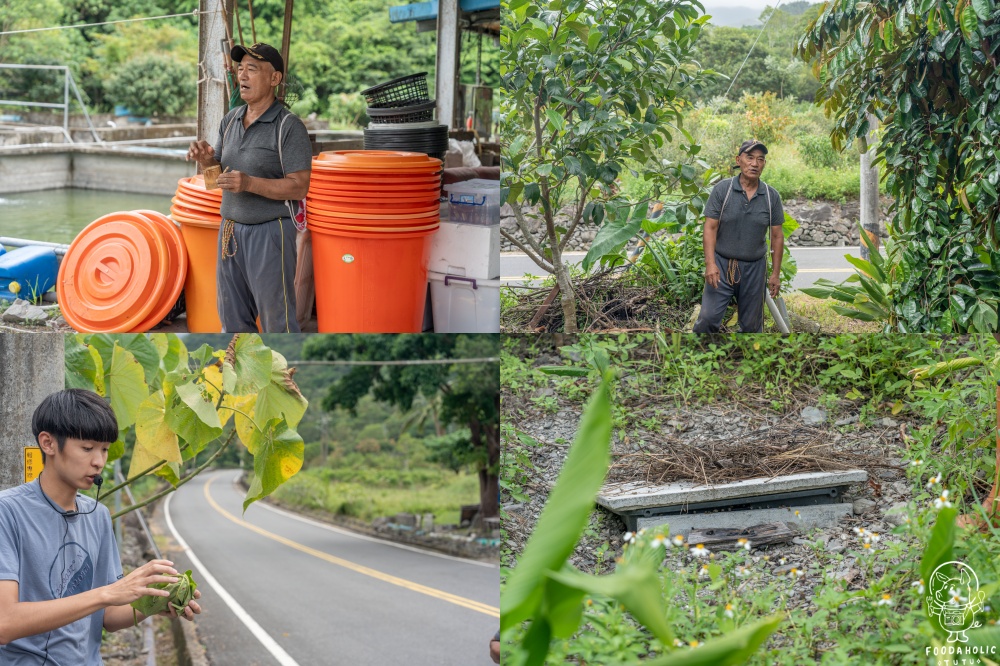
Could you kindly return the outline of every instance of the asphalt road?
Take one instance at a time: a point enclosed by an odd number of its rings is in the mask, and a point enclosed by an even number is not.
[[[383,541],[305,519],[257,502],[241,517],[243,490],[235,486],[236,472],[230,470],[203,474],[171,495],[164,508],[165,521],[184,552],[172,557],[179,570],[191,569],[202,593],[203,613],[195,619],[199,636],[213,666],[314,666],[357,665],[470,666],[491,664],[487,645],[499,625],[499,569],[495,565],[454,558]]]
[[[845,253],[860,257],[858,246],[828,248],[804,247],[794,247],[790,250],[798,265],[798,272],[793,281],[793,288],[798,289],[812,285],[818,278],[825,278],[839,282],[855,271],[844,258]],[[515,285],[525,284],[525,274],[544,276],[544,271],[525,255],[520,253],[500,253],[501,279],[504,283]],[[563,255],[567,261],[580,264],[586,252],[568,252]]]

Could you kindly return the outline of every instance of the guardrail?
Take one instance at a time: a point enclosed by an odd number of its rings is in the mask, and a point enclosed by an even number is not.
[[[62,71],[64,76],[64,86],[63,103],[10,100],[0,100],[0,106],[20,106],[50,108],[61,108],[63,112],[63,130],[68,140],[72,142],[69,130],[70,89],[72,89],[76,99],[80,106],[86,119],[88,126],[96,142],[101,142],[84,103],[68,66],[46,65],[0,64],[0,69],[29,69]]]

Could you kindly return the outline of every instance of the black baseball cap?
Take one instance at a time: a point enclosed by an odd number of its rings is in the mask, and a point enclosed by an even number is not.
[[[758,148],[762,150],[765,155],[768,153],[767,147],[761,142],[757,140],[747,140],[742,143],[738,153],[740,155]]]
[[[231,52],[231,57],[234,62],[240,63],[246,54],[258,60],[269,62],[277,72],[284,73],[284,61],[279,51],[272,46],[264,43],[256,43],[250,46],[238,45],[234,46]]]

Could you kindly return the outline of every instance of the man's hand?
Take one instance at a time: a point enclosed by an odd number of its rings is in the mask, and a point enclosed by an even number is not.
[[[209,145],[207,141],[200,140],[191,143],[186,158],[189,161],[196,161],[203,167],[211,166],[215,161],[214,151],[213,147]]]
[[[250,187],[252,177],[244,173],[237,171],[228,171],[219,175],[217,179],[217,183],[221,189],[232,192],[237,193],[248,191]]]
[[[773,298],[777,298],[779,292],[780,286],[780,274],[772,274],[769,278],[768,283],[768,287],[770,294]]]
[[[173,567],[173,563],[166,560],[152,560],[115,582],[103,588],[105,592],[107,604],[113,606],[122,606],[130,604],[143,596],[158,596],[169,597],[170,593],[166,590],[148,587],[155,583],[173,583],[177,581],[178,572]]]
[[[195,614],[200,614],[202,609],[199,604],[192,600],[188,604],[184,609],[182,614],[179,616],[192,622]],[[168,606],[168,610],[159,614],[168,617],[178,617],[178,614],[172,606]],[[201,591],[196,589],[194,592],[194,599],[197,599],[201,597]]]
[[[500,641],[492,640],[490,643],[490,655],[493,662],[499,664],[501,655],[500,650]]]
[[[706,283],[713,288],[718,288],[721,275],[718,267],[714,262],[706,267],[705,275]]]

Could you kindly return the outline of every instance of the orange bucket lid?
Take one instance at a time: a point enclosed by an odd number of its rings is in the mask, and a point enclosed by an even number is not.
[[[382,236],[389,234],[407,233],[414,231],[424,231],[437,229],[441,225],[437,221],[425,224],[406,224],[398,226],[376,226],[322,223],[315,223],[315,220],[310,222],[310,228],[317,228],[327,230],[334,230],[357,231],[375,234]]]
[[[218,215],[220,214],[220,208],[217,206],[214,207],[200,202],[182,198],[178,195],[171,199],[171,203],[180,208],[186,209],[190,212],[199,212],[207,214]]]
[[[440,214],[438,210],[433,210],[424,212],[412,213],[384,214],[360,213],[345,213],[327,210],[314,210],[312,214],[330,218],[352,220],[396,220],[414,218],[439,218]],[[307,218],[310,213],[307,207]]]
[[[206,227],[218,229],[222,222],[221,217],[203,217],[186,214],[182,211],[178,210],[174,205],[171,208],[170,218],[183,225]]]
[[[382,205],[415,202],[425,202],[440,203],[440,197],[437,188],[424,192],[391,192],[369,193],[360,192],[352,193],[339,191],[335,193],[310,188],[306,200],[313,199],[319,201],[327,201],[349,203],[366,203],[376,205]]]
[[[398,220],[380,221],[340,219],[317,216],[312,216],[308,221],[310,226],[314,225],[327,227],[334,226],[345,226],[364,227],[374,230],[389,229],[412,226],[423,226],[439,224],[440,220],[432,218],[410,218]]]
[[[321,152],[314,160],[314,164],[318,162],[323,167],[329,167],[345,170],[396,172],[409,169],[436,170],[440,169],[442,164],[441,160],[429,157],[423,153],[396,151],[359,150]]]
[[[333,236],[384,241],[392,241],[410,239],[420,237],[424,237],[432,235],[438,231],[437,227],[424,231],[415,231],[391,234],[379,233],[378,232],[372,233],[365,231],[352,231],[336,228],[318,228],[313,230],[316,234],[324,236]]]
[[[141,214],[129,212],[115,212],[97,219],[80,232],[70,245],[60,267],[58,282],[61,310],[66,321],[75,329],[86,332],[129,332],[150,315],[167,287],[169,254],[163,234],[157,224]]]
[[[307,211],[342,213],[349,214],[387,214],[391,215],[411,213],[427,213],[440,210],[440,204],[436,201],[432,203],[419,203],[381,204],[359,203],[332,201],[307,201]]]
[[[386,174],[375,176],[368,176],[360,174],[347,176],[336,175],[340,172],[320,171],[313,171],[310,182],[311,186],[315,182],[322,183],[328,187],[337,187],[352,188],[358,185],[367,186],[374,186],[378,188],[394,188],[406,186],[434,185],[441,186],[441,174],[433,174],[428,176],[416,175],[400,175]]]
[[[135,326],[132,332],[140,333],[145,332],[160,323],[174,307],[184,286],[188,267],[188,256],[183,237],[177,226],[171,219],[159,212],[150,210],[132,211],[151,220],[159,227],[165,238],[168,254],[168,267],[167,286],[157,304],[147,318]]]

